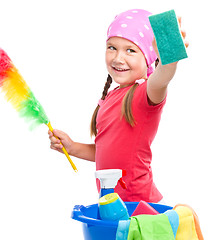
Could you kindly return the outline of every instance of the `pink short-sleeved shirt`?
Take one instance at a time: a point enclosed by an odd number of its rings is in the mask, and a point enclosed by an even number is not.
[[[130,87],[130,86],[123,88],[117,88],[109,92],[106,98],[101,105],[97,117],[97,127],[98,133],[95,139],[96,149],[96,170],[107,169],[126,169],[127,174],[123,179],[126,183],[128,189],[124,189],[118,184],[115,189],[115,190],[124,201],[138,201],[143,200],[149,202],[159,202],[163,197],[154,184],[151,165],[152,157],[150,146],[156,134],[160,120],[163,107],[165,103],[165,100],[156,106],[149,106],[146,92],[147,85],[147,81],[137,87],[135,91],[132,103],[132,110],[136,123],[135,127],[131,127],[124,118],[121,118],[121,107],[123,98]],[[99,182],[98,185],[99,190]]]

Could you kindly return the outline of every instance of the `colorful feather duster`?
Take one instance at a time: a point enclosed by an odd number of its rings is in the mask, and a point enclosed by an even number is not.
[[[6,100],[11,103],[15,110],[19,113],[20,117],[22,117],[31,124],[30,128],[33,129],[37,126],[41,124],[46,124],[53,133],[53,129],[47,116],[43,108],[38,100],[37,100],[27,84],[26,83],[4,50],[0,49],[0,87],[5,95]],[[76,167],[69,156],[64,146],[62,149],[72,166],[75,171],[77,171]]]

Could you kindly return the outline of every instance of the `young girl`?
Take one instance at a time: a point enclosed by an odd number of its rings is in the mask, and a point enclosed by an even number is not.
[[[160,120],[163,107],[165,104],[168,84],[175,74],[177,63],[178,62],[161,66],[160,61],[154,71],[152,65],[155,61],[158,62],[159,55],[153,33],[148,17],[151,13],[144,10],[134,9],[120,14],[116,17],[110,26],[107,33],[106,52],[106,64],[109,75],[108,76],[101,99],[92,117],[91,126],[91,132],[95,137],[95,144],[84,144],[75,142],[65,133],[58,130],[54,130],[54,136],[49,130],[49,137],[51,141],[51,148],[61,152],[61,141],[70,155],[83,159],[96,162],[96,169],[125,169],[127,173],[124,179],[127,186],[126,190],[122,189],[118,183],[115,190],[124,201],[138,201],[143,200],[149,202],[159,202],[163,197],[154,184],[151,166],[152,156],[150,146],[156,134]],[[113,80],[117,83],[118,87],[108,93],[107,92]],[[185,32],[182,32],[183,37],[185,38]],[[55,134],[60,140],[56,139]]]

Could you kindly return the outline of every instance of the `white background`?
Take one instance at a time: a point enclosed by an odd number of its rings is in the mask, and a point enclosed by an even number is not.
[[[103,1],[91,0],[68,1],[64,0],[26,0],[0,0],[0,45],[9,55],[46,111],[54,127],[67,132],[73,140],[88,143],[94,142],[89,135],[89,126],[92,113],[102,92],[107,75],[104,59],[106,31],[108,26],[116,14],[129,9],[142,8],[157,13],[173,9],[183,17],[183,25],[187,32],[187,37],[190,43],[188,51],[189,58],[180,62],[176,74],[169,87],[168,99],[164,111],[158,133],[152,146],[153,156],[153,169],[155,181],[168,204],[184,203],[193,207],[198,214],[203,232],[206,240],[208,233],[206,225],[208,212],[207,199],[207,188],[208,176],[207,172],[208,148],[207,136],[208,132],[207,85],[207,32],[206,1],[201,0],[184,2],[180,0],[171,1],[161,0],[137,1],[107,0]],[[5,240],[19,239],[26,240],[40,239],[63,240],[71,239],[76,233],[76,239],[83,239],[80,223],[71,219],[70,215],[74,205],[79,204],[87,205],[97,203],[98,197],[94,178],[95,164],[72,158],[79,170],[78,175],[74,172],[65,156],[50,149],[46,126],[41,126],[31,133],[27,125],[5,100],[2,94],[0,95],[0,239]]]

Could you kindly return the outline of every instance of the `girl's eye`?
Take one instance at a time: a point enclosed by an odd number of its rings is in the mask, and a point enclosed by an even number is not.
[[[127,52],[130,53],[135,53],[135,50],[131,49],[127,49]]]
[[[109,46],[108,49],[112,50],[116,50],[116,48],[112,46]]]

